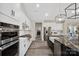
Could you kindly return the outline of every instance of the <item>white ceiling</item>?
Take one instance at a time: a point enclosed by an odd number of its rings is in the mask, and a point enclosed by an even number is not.
[[[70,3],[39,3],[40,7],[39,5],[39,8],[36,7],[36,3],[25,3],[21,4],[22,9],[24,12],[29,18],[30,19],[36,22],[40,22],[44,20],[55,20],[55,16],[59,15],[57,14],[61,14],[65,13],[64,10],[69,4]],[[48,13],[48,17],[45,17],[45,13]]]

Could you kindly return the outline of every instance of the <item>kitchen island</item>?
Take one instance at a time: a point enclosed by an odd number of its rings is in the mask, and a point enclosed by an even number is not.
[[[48,46],[50,47],[54,54],[52,55],[57,56],[79,56],[79,45],[77,44],[78,42],[77,41],[75,38],[74,41],[73,40],[69,40],[69,38],[68,38],[64,35],[51,35],[48,40],[47,43],[48,41]],[[75,43],[73,42],[77,42],[77,43]]]

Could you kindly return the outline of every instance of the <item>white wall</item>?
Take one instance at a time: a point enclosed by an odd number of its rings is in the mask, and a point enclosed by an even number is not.
[[[35,38],[35,22],[32,21],[31,26],[32,24],[31,28],[32,30],[31,31],[32,35],[32,39],[34,42]]]
[[[46,27],[46,30],[48,30],[48,27],[51,27],[51,29],[52,35],[55,30],[57,33],[62,33],[63,31],[63,25],[64,27],[63,23],[57,23],[53,21],[51,22],[47,21],[49,22],[43,22],[43,28]],[[43,34],[45,33],[43,32],[42,32]],[[43,30],[45,29],[41,29]],[[45,36],[41,35],[44,36],[42,38]],[[44,39],[43,38],[43,40],[44,40]]]
[[[30,28],[31,30],[31,22],[28,18],[26,15],[25,17],[25,15],[21,9],[20,4],[18,3],[0,3],[0,22],[4,22],[18,25],[20,26],[20,30],[21,30],[19,33],[19,35],[22,35],[30,33],[31,35],[31,31]],[[27,40],[25,41],[24,39],[20,38],[19,37],[20,41],[19,45],[20,45],[19,51],[23,53],[18,54],[20,55],[24,55],[25,53],[28,49],[32,41],[33,40],[28,40],[28,38],[24,38]],[[30,31],[24,31],[23,32],[22,23],[25,22],[26,19],[26,23],[29,27],[29,29]],[[15,12],[15,16],[12,16],[11,14],[11,10],[14,10]],[[26,44],[26,48],[25,46],[26,49],[25,50],[21,48],[23,48],[22,44],[23,46],[24,44],[24,40]],[[21,42],[21,40],[22,40],[22,41]]]
[[[50,22],[44,22],[43,25],[43,27],[47,27],[45,28],[51,27],[51,30],[63,30],[63,24],[62,23]]]

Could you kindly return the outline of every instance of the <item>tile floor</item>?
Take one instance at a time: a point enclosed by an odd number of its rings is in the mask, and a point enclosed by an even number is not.
[[[47,42],[48,41],[33,41],[32,45],[31,46],[28,51],[27,50],[26,56],[52,56],[53,54],[50,48],[48,47]]]

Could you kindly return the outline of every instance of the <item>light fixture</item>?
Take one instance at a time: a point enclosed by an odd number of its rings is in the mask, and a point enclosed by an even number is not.
[[[65,10],[66,18],[69,19],[78,19],[79,17],[79,7],[77,3],[72,3],[66,7]]]
[[[64,14],[60,14],[56,16],[55,17],[56,22],[64,22],[66,17],[66,15]]]
[[[74,15],[75,11],[74,10],[71,11]]]
[[[79,9],[77,9],[77,13],[79,13]]]
[[[48,13],[45,13],[46,18],[48,15]]]
[[[36,4],[36,7],[39,8],[41,6],[38,4]]]
[[[62,18],[57,19],[60,21],[62,21]]]
[[[11,15],[14,16],[15,16],[15,11],[13,10],[11,10]]]

